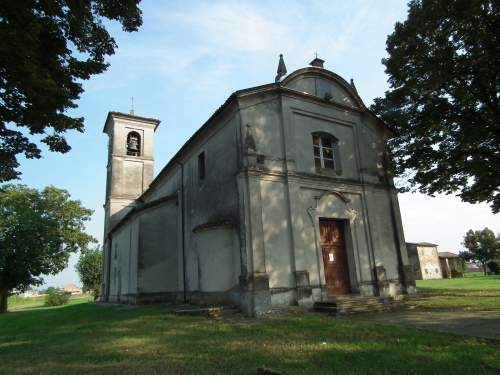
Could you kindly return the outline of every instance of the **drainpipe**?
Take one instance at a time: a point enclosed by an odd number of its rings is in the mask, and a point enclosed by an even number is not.
[[[186,282],[186,266],[185,243],[185,214],[184,216],[185,208],[184,185],[184,181],[183,164],[176,159],[173,160],[180,165],[181,169],[181,219],[182,243],[183,277],[183,285],[184,301],[188,300],[187,299]]]

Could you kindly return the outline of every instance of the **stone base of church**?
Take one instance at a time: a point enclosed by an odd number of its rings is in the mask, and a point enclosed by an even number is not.
[[[224,305],[235,304],[247,317],[280,316],[291,315],[313,311],[313,306],[316,301],[323,301],[329,299],[326,286],[322,285],[313,285],[305,287],[285,288],[270,288],[266,290],[238,290],[236,286],[233,290],[224,292],[203,292],[197,291],[179,292],[144,293],[102,296],[101,300],[124,303],[139,304],[175,302],[173,303],[192,302],[202,305]],[[411,288],[407,292],[404,285],[398,280],[381,280],[377,281],[358,283],[359,295],[364,297],[381,296],[390,296],[396,299],[412,299],[417,297],[416,291]]]
[[[134,293],[118,295],[105,295],[101,296],[101,300],[109,302],[117,302],[135,304],[162,303],[167,302],[184,302],[184,296],[183,292],[158,292],[156,293]]]
[[[191,291],[186,292],[186,297],[187,301],[192,301],[196,302],[200,304],[209,305],[219,304],[223,305],[230,304],[234,304],[234,294],[236,293],[230,291],[226,292],[209,292]]]

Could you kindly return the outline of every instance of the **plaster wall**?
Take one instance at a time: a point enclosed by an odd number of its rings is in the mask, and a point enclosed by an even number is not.
[[[256,145],[256,153],[266,156],[265,164],[261,166],[273,170],[280,171],[284,170],[283,160],[285,156],[283,137],[283,131],[281,111],[281,102],[278,95],[270,93],[259,97],[257,102],[255,96],[248,98],[244,97],[240,99],[240,104],[241,108],[240,113],[240,132],[242,136],[242,141],[246,142],[247,125],[250,125],[251,132]]]
[[[293,258],[293,253],[291,250],[289,220],[289,210],[286,206],[285,193],[286,186],[280,179],[266,180],[260,180],[262,210],[263,238],[265,257],[265,262],[266,272],[269,278],[269,288],[290,288],[294,286],[293,273],[294,269]]]
[[[415,280],[422,280],[422,274],[419,261],[417,249],[417,246],[413,244],[408,243],[406,244],[407,248],[408,260],[410,266],[412,266]]]
[[[417,246],[417,251],[421,269],[422,279],[442,279],[442,273],[440,263],[439,263],[437,247],[431,247]]]
[[[137,291],[137,236],[133,236],[138,232],[136,223],[129,223],[113,236],[111,243],[111,253],[110,274],[109,297],[110,301],[116,301],[135,302],[135,295]]]
[[[182,251],[179,240],[177,227],[178,223],[179,207],[175,198],[165,204],[159,205],[143,211],[136,219],[139,223],[139,245],[138,280],[138,293],[149,300],[155,298],[155,294],[172,293],[182,289],[182,280],[180,280],[180,275],[178,264],[178,258],[182,256]],[[164,299],[163,294],[160,298]]]
[[[192,150],[191,155],[184,163],[184,180],[186,217],[185,218],[187,290],[196,291],[199,287],[199,270],[200,264],[197,249],[198,242],[196,234],[191,231],[196,227],[216,219],[226,218],[237,222],[238,218],[238,206],[237,183],[233,176],[237,172],[236,137],[234,119],[217,127],[204,143],[199,144],[197,148]],[[200,180],[198,166],[198,155],[204,153],[206,175],[204,180]]]
[[[395,228],[395,224],[391,215],[390,198],[387,190],[383,189],[372,189],[366,193],[366,197],[368,212],[370,230],[374,251],[376,266],[381,266],[385,268],[386,274],[388,280],[395,280],[399,279],[399,270],[402,265],[402,260],[398,258],[397,254],[399,250],[397,247]]]
[[[237,248],[235,248],[235,241],[237,237],[233,228],[215,228],[213,229],[201,231],[196,234],[197,242],[197,253],[199,261],[198,278],[199,282],[198,291],[203,292],[228,292],[233,290],[238,287],[239,266],[238,268],[239,258]]]

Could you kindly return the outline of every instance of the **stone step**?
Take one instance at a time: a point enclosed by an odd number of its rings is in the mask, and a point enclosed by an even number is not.
[[[340,300],[336,300],[316,301],[315,306],[335,307],[340,306],[353,306],[370,304],[393,303],[396,301],[389,297],[359,297],[358,299]]]
[[[171,311],[177,315],[203,316],[208,317],[214,314],[219,313],[237,308],[235,305],[210,306],[190,305],[181,305],[176,309]]]
[[[315,306],[313,310],[320,312],[326,312],[335,313],[351,311],[351,312],[360,311],[372,311],[388,309],[397,308],[401,305],[397,304],[364,304],[366,305],[346,306],[335,307],[321,306]]]
[[[176,309],[171,311],[175,314],[178,315],[201,316],[206,317],[213,318],[219,321],[222,320],[226,321],[233,320],[239,320],[247,318],[235,305],[209,306],[191,305],[181,305]]]
[[[414,308],[414,306],[405,304],[400,300],[395,300],[390,297],[360,297],[356,298],[349,298],[341,299],[335,298],[335,302],[331,299],[324,301],[319,301],[314,304],[314,311],[327,313],[333,316],[345,316],[355,314],[359,314],[374,313],[386,311],[394,311]]]
[[[347,300],[351,299],[368,298],[373,298],[371,297],[364,297],[358,294],[345,294],[347,295],[343,295],[327,296],[328,300]],[[377,298],[379,297],[374,297]]]
[[[372,310],[369,309],[365,311],[340,311],[336,313],[335,314],[336,317],[347,317],[351,315],[372,314],[388,312],[397,311],[408,310],[416,308],[416,305],[408,305],[404,304],[398,306],[388,307]]]

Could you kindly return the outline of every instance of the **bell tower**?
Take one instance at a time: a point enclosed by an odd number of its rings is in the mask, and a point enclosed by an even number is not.
[[[147,118],[116,112],[109,112],[103,131],[109,138],[105,206],[105,235],[104,241],[106,242],[109,231],[137,204],[137,200],[149,186],[154,176],[154,133],[160,122],[159,120]]]

